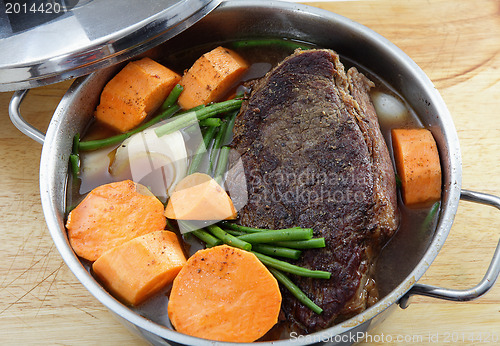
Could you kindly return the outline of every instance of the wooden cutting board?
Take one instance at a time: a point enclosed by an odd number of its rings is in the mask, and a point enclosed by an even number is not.
[[[410,56],[428,75],[447,103],[457,129],[462,150],[464,188],[500,195],[500,2],[496,0],[444,0],[422,1],[374,0],[369,1],[321,2],[309,4],[338,13],[366,25],[391,40]],[[9,121],[7,111],[11,93],[0,93],[0,257],[0,345],[37,344],[87,345],[92,344],[140,345],[145,343],[124,328],[75,278],[65,265],[53,244],[45,224],[41,208],[38,187],[39,161],[41,146],[18,132]],[[500,344],[500,283],[487,294],[474,302],[458,303],[419,297],[405,311],[396,307],[387,319],[369,333],[366,345],[388,345],[400,343],[410,345],[455,343],[460,344]],[[494,208],[461,202],[452,230],[440,254],[420,282],[451,288],[464,289],[475,285],[484,274],[500,235],[500,214]],[[70,83],[65,83],[34,89],[21,109],[27,120],[40,129],[45,129],[56,106]]]

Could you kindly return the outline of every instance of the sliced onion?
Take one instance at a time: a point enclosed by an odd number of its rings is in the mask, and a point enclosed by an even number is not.
[[[165,201],[175,186],[185,175],[187,171],[187,153],[184,139],[181,133],[177,131],[159,138],[154,131],[154,128],[150,128],[132,136],[123,142],[118,148],[114,159],[110,167],[110,172],[114,178],[120,180],[129,179],[148,187],[156,196]]]
[[[385,124],[394,123],[402,123],[407,120],[410,115],[407,108],[404,103],[397,98],[391,95],[379,91],[375,91],[371,93],[372,101],[374,105],[376,112],[380,122]]]

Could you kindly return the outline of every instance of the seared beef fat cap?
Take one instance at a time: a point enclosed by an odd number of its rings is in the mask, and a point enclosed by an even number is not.
[[[351,68],[346,72],[336,53],[330,50],[296,51],[254,84],[248,100],[244,103],[236,121],[232,146],[241,156],[249,201],[239,212],[239,222],[246,226],[276,229],[296,226],[313,228],[315,237],[325,237],[326,248],[306,250],[297,264],[308,268],[332,272],[331,280],[290,277],[324,311],[319,316],[303,305],[284,289],[283,309],[289,321],[306,333],[321,330],[362,311],[376,299],[372,276],[374,262],[384,243],[393,235],[399,224],[397,205],[395,175],[386,144],[380,131],[376,114],[368,92],[375,85],[355,68]]]

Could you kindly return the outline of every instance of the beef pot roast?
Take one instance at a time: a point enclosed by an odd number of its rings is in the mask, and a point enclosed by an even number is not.
[[[297,264],[312,269],[330,271],[332,275],[330,280],[314,279],[292,276],[293,281],[324,310],[319,316],[300,303],[284,289],[283,309],[289,321],[305,333],[317,331],[328,327],[364,310],[378,298],[372,276],[374,262],[384,243],[393,235],[399,224],[396,195],[395,177],[388,150],[381,133],[369,93],[373,83],[353,67],[346,72],[336,53],[330,50],[308,50],[295,52],[254,84],[250,96],[244,103],[236,121],[232,146],[241,157],[248,198],[246,205],[239,212],[241,225],[274,229],[298,226],[314,228],[314,236],[325,238],[326,248],[306,250]],[[239,179],[228,179],[228,184],[241,184],[242,174]]]

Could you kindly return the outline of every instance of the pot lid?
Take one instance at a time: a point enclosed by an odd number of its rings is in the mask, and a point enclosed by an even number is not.
[[[171,38],[201,19],[218,5],[222,0],[121,0],[117,1],[101,0],[27,0],[23,1],[3,1],[0,7],[4,7],[0,13],[0,91],[9,91],[36,87],[74,78],[117,63],[139,54]]]

